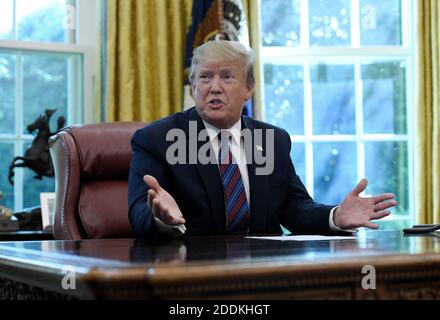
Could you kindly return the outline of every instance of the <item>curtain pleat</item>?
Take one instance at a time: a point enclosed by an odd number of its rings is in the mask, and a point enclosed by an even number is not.
[[[418,64],[419,74],[418,79],[419,85],[418,102],[416,108],[418,132],[418,137],[416,147],[417,164],[416,189],[417,200],[416,203],[416,214],[420,223],[440,223],[440,95],[440,53],[439,42],[440,26],[439,22],[440,8],[438,0],[418,0]]]
[[[183,105],[183,94],[181,89],[183,85],[183,65],[184,41],[190,18],[192,0],[107,0],[107,41],[106,45],[107,53],[107,121],[142,121],[149,122],[181,110]]]

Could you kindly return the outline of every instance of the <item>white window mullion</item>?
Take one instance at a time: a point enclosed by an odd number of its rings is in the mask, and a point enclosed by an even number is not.
[[[315,135],[309,138],[310,142],[348,142],[369,141],[388,142],[405,141],[409,140],[407,134],[364,134],[359,136],[355,134],[351,135],[346,134],[336,135],[332,135],[329,134],[325,135]]]
[[[75,81],[72,81],[72,76],[75,76],[75,62],[73,58],[69,56],[67,63],[67,117],[68,119],[72,119],[73,122],[77,122],[76,119],[75,112],[73,111],[73,107],[75,104],[75,98],[73,94],[72,94],[75,87]]]
[[[15,69],[15,142],[15,156],[20,156],[24,155],[24,149],[23,144],[24,140],[23,129],[23,64],[23,57],[20,51],[16,54]],[[16,168],[14,171],[14,210],[17,211],[23,209],[23,168]]]
[[[0,40],[0,48],[4,48],[10,50],[12,49],[24,51],[39,52],[45,53],[48,52],[58,53],[85,54],[86,51],[91,49],[86,46],[69,44],[53,43],[42,43],[30,41],[18,41]]]
[[[415,169],[414,156],[415,158],[414,150],[415,140],[408,137],[415,137],[416,133],[415,128],[416,123],[415,122],[416,117],[409,117],[408,115],[407,119],[407,141],[408,163],[408,196],[413,195],[418,188],[417,183],[419,182],[415,178]],[[406,98],[407,114],[415,114],[416,99],[416,95],[413,89],[411,88],[415,88],[415,75],[414,64],[411,59],[407,59],[406,72],[406,88],[407,96]],[[414,196],[409,198],[408,209],[414,222],[415,218],[417,217],[414,213],[416,212],[415,203],[416,200]]]
[[[308,0],[304,1],[301,1],[300,14],[300,47],[304,48],[308,48],[310,46],[309,33],[309,11]]]
[[[416,20],[417,4],[415,0],[410,3],[403,1],[402,8],[402,13],[407,13],[401,18],[410,19],[411,24],[405,19],[402,24],[406,23],[406,28],[411,28],[405,33],[403,33],[403,45],[407,45],[409,43],[413,43],[415,44],[411,47],[412,53],[409,58],[406,59],[406,72],[407,112],[408,115],[416,115],[417,91],[413,89],[416,88],[418,70],[415,63],[415,58],[417,55],[417,43],[414,30],[416,30]],[[415,137],[416,133],[416,117],[412,116],[407,116],[408,156],[408,195],[415,195],[415,190],[419,190],[418,181],[415,176],[415,139],[409,137]],[[409,198],[409,212],[413,222],[417,223],[418,217],[416,213],[416,198],[414,196]]]
[[[80,16],[78,13],[78,6],[76,2],[78,2],[75,0],[66,0],[66,10],[65,8],[66,13],[64,14],[68,14],[67,10],[68,6],[72,7],[75,9],[73,13],[74,17],[69,17],[74,19],[75,26],[72,28],[67,29],[67,43],[72,44],[76,43],[77,36],[76,34],[78,29],[76,26],[79,26],[79,20]]]
[[[361,65],[361,61],[356,58],[354,67],[355,95],[355,110],[356,132],[356,136],[357,144],[356,142],[357,154],[357,171],[358,181],[365,176],[366,172],[365,167],[365,144],[363,138],[364,133],[363,118],[363,86]]]
[[[313,163],[313,145],[311,141],[312,133],[312,94],[310,74],[310,63],[308,59],[304,60],[303,68],[304,104],[304,136],[305,144],[304,142],[305,158],[305,185],[312,198],[314,195]],[[301,1],[300,16],[300,29],[301,41],[300,48],[308,49],[310,47],[309,16],[309,0],[305,1]]]
[[[81,121],[85,123],[93,123],[93,102],[94,98],[93,87],[93,76],[94,74],[92,58],[92,53],[90,49],[86,49],[81,57],[82,61],[83,71],[81,74],[83,80],[81,84],[78,88],[78,91],[80,91],[80,97],[82,97],[82,101],[79,101],[82,103],[83,109],[82,117]]]
[[[401,0],[401,20],[402,47],[407,48],[409,44],[409,40],[413,40],[410,36],[412,28],[411,27],[409,23],[410,19],[409,15],[411,14],[415,15],[414,12],[418,12],[414,10],[415,8],[411,8],[411,4],[406,0]],[[413,7],[415,1],[411,1]]]
[[[72,123],[82,123],[84,119],[83,114],[82,106],[82,102],[77,99],[81,99],[78,95],[78,91],[80,88],[82,83],[79,78],[79,74],[81,74],[80,66],[78,64],[78,56],[71,56],[68,58],[67,69],[67,116],[69,120],[70,118]]]
[[[11,37],[13,40],[17,39],[17,29],[16,12],[16,0],[13,0],[13,10],[12,14],[13,14],[12,20],[12,24]]]
[[[305,59],[303,72],[304,76],[303,78],[304,92],[304,125],[305,147],[305,162],[306,166],[305,171],[305,180],[306,187],[312,197],[313,197],[314,193],[314,186],[313,153],[313,145],[312,141],[313,135],[312,97],[312,85],[310,71],[310,61]]]
[[[360,21],[359,0],[351,0],[350,3],[350,7],[351,15],[350,19],[351,29],[351,39],[352,47],[356,48],[360,47]]]
[[[373,46],[358,48],[334,46],[322,47],[315,46],[313,47],[261,47],[261,54],[266,57],[270,57],[272,60],[285,59],[289,58],[291,59],[314,58],[316,59],[329,58],[333,60],[345,60],[349,58],[363,57],[373,59],[377,59],[393,61],[404,58],[412,54],[411,48],[406,48],[398,46]]]
[[[259,60],[261,61],[260,64],[259,70],[261,70],[260,75],[261,86],[260,84],[261,91],[260,89],[261,105],[260,109],[262,120],[264,121],[268,121],[266,117],[266,111],[265,90],[265,82],[264,67],[266,63],[271,63],[270,59],[266,59],[266,56],[262,54],[261,58]],[[263,48],[264,47],[260,47],[260,53]]]

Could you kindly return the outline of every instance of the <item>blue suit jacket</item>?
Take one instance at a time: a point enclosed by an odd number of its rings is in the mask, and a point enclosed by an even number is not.
[[[167,148],[175,142],[166,140],[167,131],[176,128],[183,129],[187,140],[189,136],[189,121],[196,121],[198,132],[205,128],[196,110],[192,108],[154,122],[139,130],[133,136],[131,142],[133,151],[129,176],[129,217],[136,234],[141,237],[154,236],[157,232],[152,214],[147,205],[147,186],[143,181],[143,176],[147,174],[154,176],[163,188],[167,190],[175,199],[186,220],[187,235],[201,235],[226,234],[226,211],[221,179],[217,164],[169,164],[166,159]],[[243,116],[241,125],[252,130],[261,129],[263,133],[268,129],[274,129],[274,169],[271,175],[256,175],[255,170],[258,165],[253,162],[248,164],[251,220],[249,234],[282,234],[280,224],[293,233],[329,233],[329,212],[333,206],[320,205],[312,200],[296,173],[290,157],[291,140],[287,132],[274,126]],[[264,138],[262,144],[263,152],[267,150]],[[207,142],[202,141],[198,143],[198,149]],[[254,152],[258,151],[254,140],[253,146]]]

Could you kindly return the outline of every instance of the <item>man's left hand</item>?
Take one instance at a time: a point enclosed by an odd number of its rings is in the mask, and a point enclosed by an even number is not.
[[[364,191],[367,186],[368,182],[366,179],[362,179],[359,183],[345,198],[340,206],[336,210],[334,214],[333,219],[335,226],[341,229],[351,229],[361,227],[365,227],[373,229],[380,228],[377,224],[372,223],[371,220],[376,220],[387,216],[391,213],[387,209],[397,205],[397,201],[395,199],[394,201],[395,195],[391,193],[385,193],[366,198],[360,197],[360,193]]]

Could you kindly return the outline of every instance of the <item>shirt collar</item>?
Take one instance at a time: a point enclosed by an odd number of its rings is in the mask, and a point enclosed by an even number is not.
[[[227,129],[231,134],[234,140],[237,145],[240,145],[241,131],[241,116],[238,121],[231,127]],[[216,139],[221,130],[210,124],[202,119],[204,125],[207,130],[208,135],[211,143],[214,139]]]

